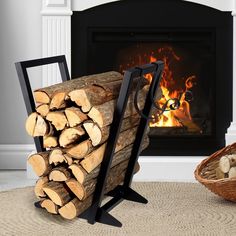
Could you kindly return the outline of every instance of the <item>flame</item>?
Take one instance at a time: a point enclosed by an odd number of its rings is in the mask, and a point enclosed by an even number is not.
[[[179,99],[179,105],[178,109],[174,110],[168,109],[160,114],[160,111],[153,115],[153,120],[149,123],[150,127],[180,127],[185,125],[192,121],[190,110],[190,104],[186,98],[186,93],[195,85],[196,76],[192,75],[192,76],[185,78],[181,79],[186,82],[183,83],[175,79],[174,78],[173,72],[170,68],[170,63],[171,65],[172,60],[179,61],[182,59],[175,54],[174,50],[171,47],[159,48],[157,52],[165,55],[161,58],[164,62],[164,68],[160,84],[161,89],[162,93],[162,97],[157,101],[157,103],[161,109],[168,102],[169,105],[171,105],[171,100],[173,104],[174,103],[173,99]],[[157,58],[152,55],[150,57],[150,62],[157,61]],[[152,74],[147,74],[146,77],[150,82],[152,78]]]

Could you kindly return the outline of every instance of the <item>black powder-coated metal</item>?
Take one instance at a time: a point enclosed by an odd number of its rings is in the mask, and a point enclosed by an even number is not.
[[[108,212],[125,199],[128,200],[146,204],[148,201],[143,197],[132,189],[130,187],[133,177],[135,164],[139,156],[144,134],[145,134],[148,120],[144,118],[149,116],[152,105],[152,99],[159,84],[160,77],[163,70],[163,62],[159,61],[157,62],[130,69],[125,72],[123,81],[121,87],[116,106],[114,111],[113,122],[112,122],[104,156],[99,173],[91,207],[90,207],[78,217],[87,219],[88,222],[92,224],[98,222],[118,227],[122,226],[121,222],[119,221],[110,214]],[[104,198],[104,191],[107,179],[114,153],[122,122],[127,104],[128,98],[130,94],[134,78],[141,77],[149,73],[153,73],[153,78],[149,88],[143,111],[142,112],[145,117],[141,117],[136,136],[132,149],[131,155],[126,172],[123,185],[120,185],[105,195],[112,196],[112,199],[102,206],[102,201]],[[35,105],[28,75],[26,69],[32,67],[54,63],[58,63],[61,74],[62,80],[65,81],[70,79],[66,61],[64,56],[59,56],[57,57],[46,58],[35,60],[15,63],[24,99],[28,114],[35,111]],[[38,153],[39,152],[44,150],[41,139],[35,137],[35,142]],[[35,202],[35,206],[39,208],[40,206],[39,202]]]
[[[70,79],[70,77],[67,65],[65,56],[61,54],[61,56],[50,57],[46,58],[31,60],[19,62],[15,63],[15,65],[19,80],[26,108],[28,115],[29,115],[33,112],[35,112],[35,104],[33,96],[29,78],[28,74],[27,69],[28,68],[46,65],[56,63],[58,63],[59,68],[62,80],[63,81],[71,80]],[[42,137],[35,137],[34,140],[37,152],[41,152],[46,150],[43,146],[43,142]]]
[[[149,116],[152,105],[152,100],[151,98],[153,90],[155,92],[159,84],[159,80],[163,69],[163,62],[159,61],[158,62],[130,69],[125,72],[124,77],[115,109],[109,136],[103,160],[97,182],[96,188],[94,194],[92,206],[86,213],[87,217],[89,223],[93,224],[96,222],[104,223],[119,227],[122,225],[117,219],[115,222],[114,217],[107,213],[107,212],[124,199],[144,203],[148,201],[129,187],[132,181],[135,164],[138,158],[140,151],[140,149],[147,126],[148,120],[141,118],[132,150],[132,152],[125,176],[125,180],[123,186],[119,186],[114,190],[112,192],[113,198],[103,206],[101,206],[104,195],[104,190],[108,174],[114,153],[117,140],[119,136],[120,130],[129,95],[131,90],[133,79],[137,77],[141,77],[149,73],[154,73],[143,111],[144,116]],[[105,217],[106,221],[103,222]]]

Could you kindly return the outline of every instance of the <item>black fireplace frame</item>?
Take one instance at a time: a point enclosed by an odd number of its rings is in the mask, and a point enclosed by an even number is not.
[[[215,78],[210,78],[216,82],[211,94],[214,94],[214,99],[211,103],[214,110],[213,127],[213,131],[211,136],[198,138],[199,137],[173,137],[156,137],[150,136],[151,140],[149,148],[141,154],[154,156],[158,155],[171,156],[175,156],[208,155],[225,145],[225,135],[232,119],[232,79],[233,23],[231,12],[224,12],[205,6],[198,4],[180,0],[123,0],[99,6],[79,12],[73,12],[72,19],[72,78],[101,71],[89,71],[88,67],[89,57],[88,52],[92,32],[110,32],[120,30],[126,31],[131,33],[143,29],[143,31],[151,33],[155,30],[164,32],[169,29],[183,30],[191,32],[201,31],[212,32],[214,39],[213,47],[215,55],[215,59],[213,62],[215,66]],[[113,68],[105,68],[109,71]],[[100,60],[103,58],[101,54]],[[100,68],[104,71],[106,69]]]

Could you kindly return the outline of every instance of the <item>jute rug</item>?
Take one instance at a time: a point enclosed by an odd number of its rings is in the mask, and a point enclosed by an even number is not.
[[[33,193],[33,188],[29,187],[0,193],[0,235],[28,235],[32,236],[43,235],[70,235],[85,236],[89,235],[98,236],[114,236],[118,235],[123,236],[139,236],[192,235],[236,235],[236,204],[223,200],[209,192],[199,184],[185,183],[136,183],[133,188],[148,198],[149,202],[147,205],[124,201],[110,212],[123,223],[123,228],[117,228],[97,223],[94,225],[89,225],[85,220],[77,219],[70,221],[65,220],[58,216],[54,216],[47,213],[43,210],[34,208],[33,204],[36,199]]]

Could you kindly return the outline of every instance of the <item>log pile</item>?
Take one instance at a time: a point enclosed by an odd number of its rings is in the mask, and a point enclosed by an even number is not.
[[[225,155],[220,158],[220,159],[213,162],[207,164],[203,171],[203,177],[207,178],[208,179],[217,179],[232,178],[236,178],[236,154],[228,154],[230,155]]]
[[[46,209],[50,214],[60,214],[63,218],[72,219],[79,215],[91,205],[100,169],[110,132],[110,128],[113,118],[114,110],[119,93],[123,76],[117,72],[107,72],[101,74],[86,76],[44,88],[38,89],[34,92],[35,103],[37,104],[35,113],[30,114],[26,121],[26,130],[31,137],[43,137],[43,144],[46,149],[46,152],[35,153],[28,158],[28,162],[32,167],[39,178],[35,186],[35,194],[40,200],[41,207]],[[109,192],[123,182],[134,141],[137,129],[140,119],[133,105],[135,85],[139,78],[135,80],[125,113],[111,166],[105,187],[105,192]],[[139,90],[139,107],[143,109],[148,84],[145,80]],[[145,134],[144,142],[141,147],[142,150],[146,148],[149,142],[147,134]],[[136,162],[135,172],[139,171],[139,166]]]

